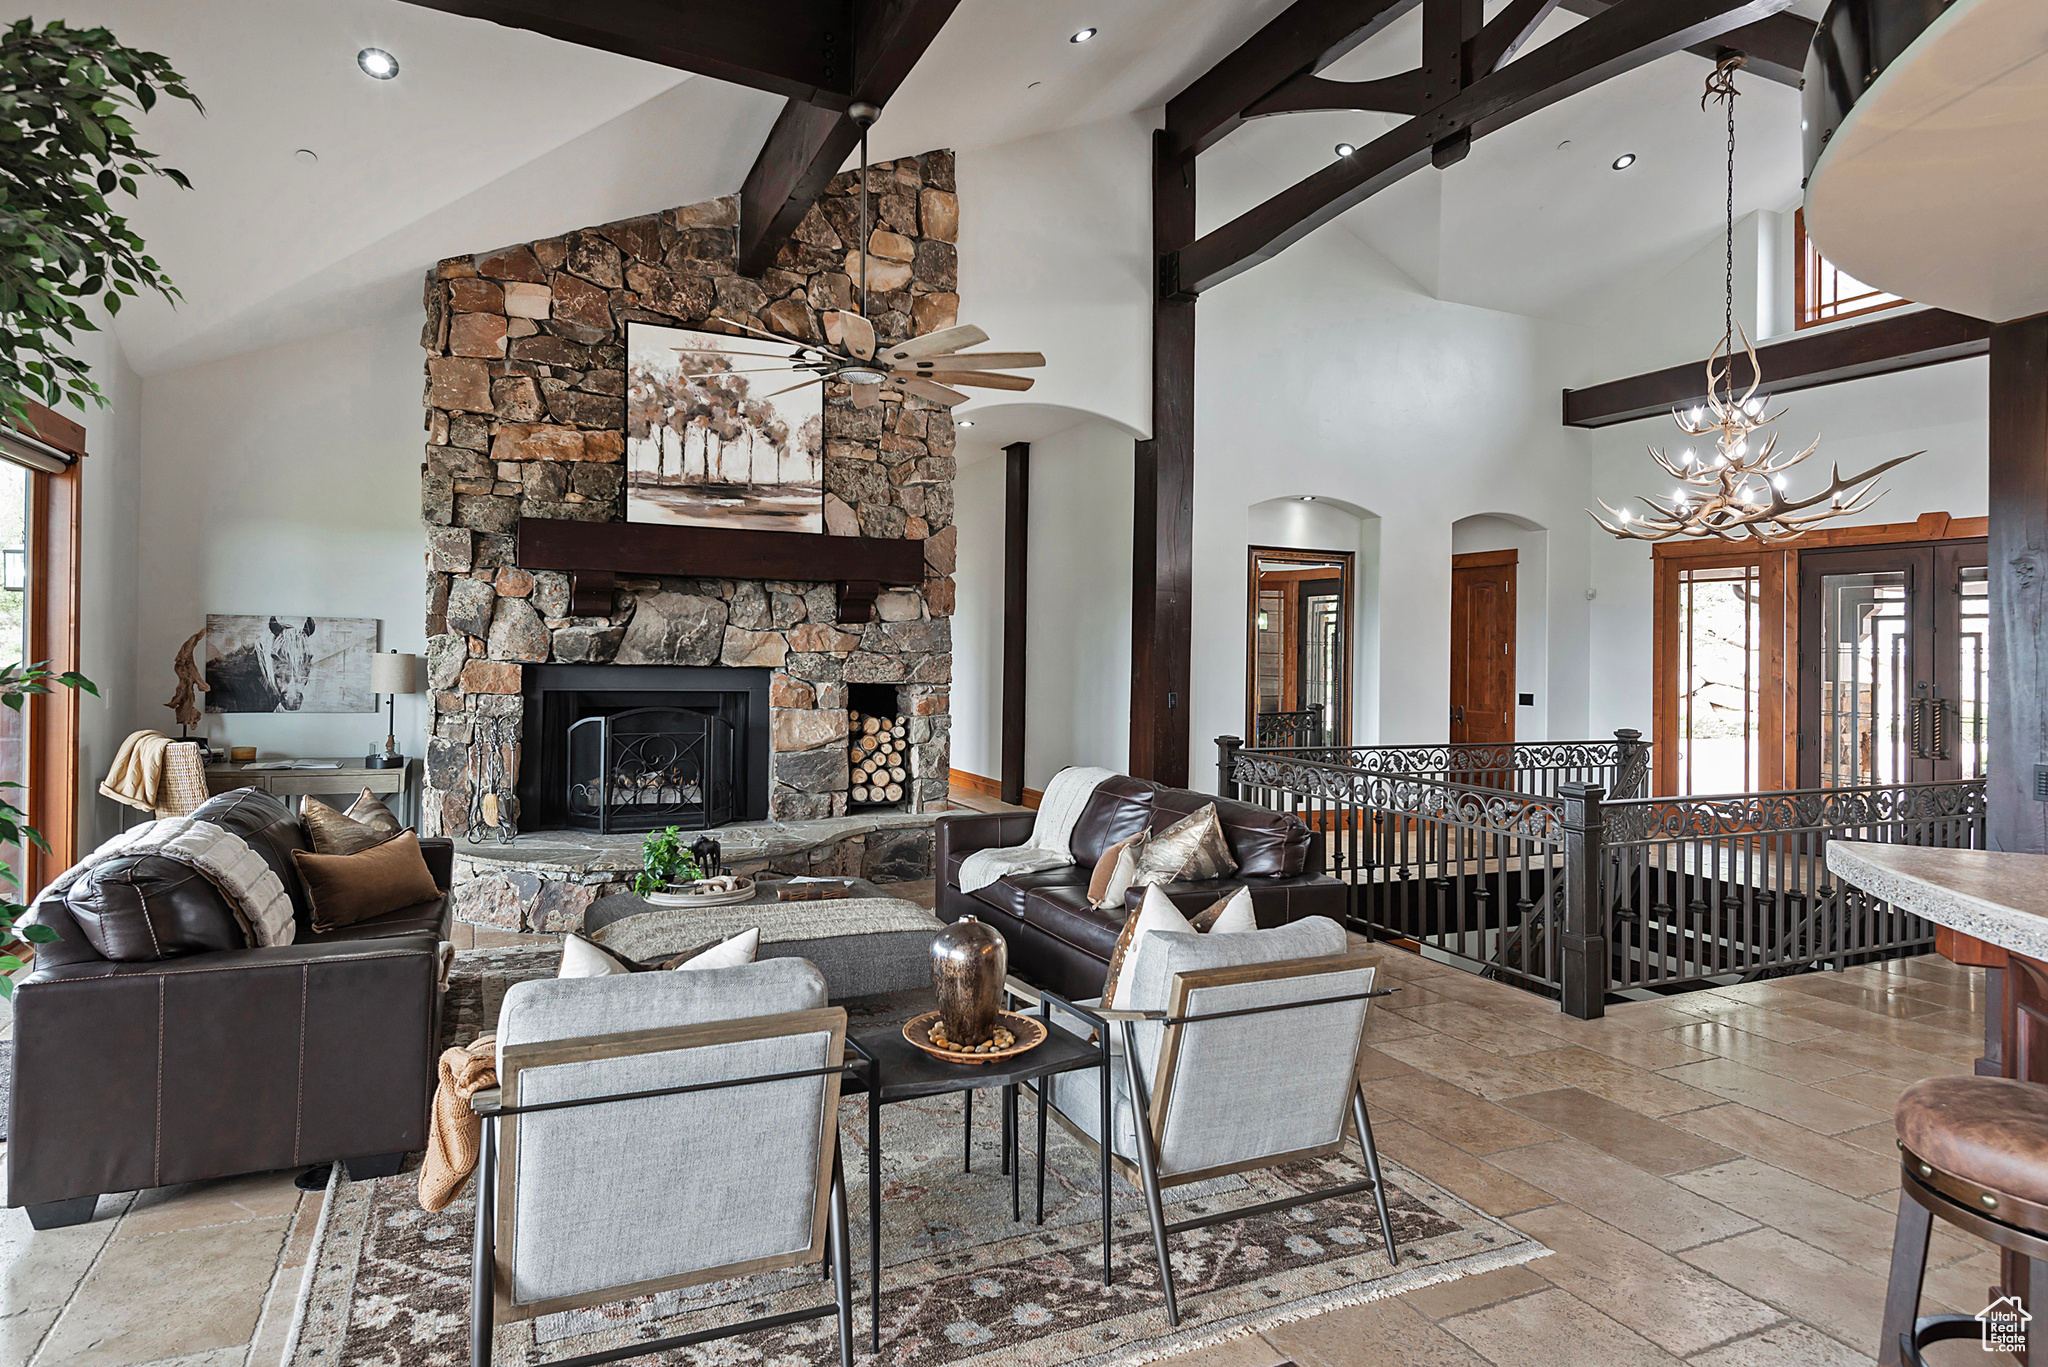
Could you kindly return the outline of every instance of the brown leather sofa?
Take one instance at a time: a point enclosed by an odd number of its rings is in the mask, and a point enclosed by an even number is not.
[[[1019,845],[1029,841],[1036,813],[1026,812],[942,816],[935,824],[936,913],[948,923],[970,914],[998,928],[1008,941],[1010,969],[1030,982],[1077,1000],[1102,994],[1108,962],[1129,911],[1141,903],[1145,888],[1130,889],[1123,909],[1100,910],[1090,905],[1086,887],[1104,850],[1144,830],[1159,832],[1213,802],[1239,870],[1227,879],[1163,884],[1161,889],[1184,913],[1197,913],[1240,886],[1250,888],[1259,925],[1266,928],[1317,915],[1346,923],[1348,886],[1324,873],[1324,838],[1292,814],[1119,775],[1097,786],[1077,822],[1070,843],[1073,866],[1005,877],[970,894],[960,890],[959,867],[966,855],[978,849]]]
[[[14,992],[14,1054],[7,1147],[9,1206],[24,1206],[39,1230],[90,1220],[98,1195],[341,1159],[353,1178],[395,1174],[407,1152],[424,1148],[438,1043],[441,950],[451,924],[446,896],[322,935],[312,932],[308,897],[289,852],[310,847],[297,818],[273,796],[245,789],[217,795],[194,814],[241,835],[276,872],[293,904],[298,930],[290,946],[250,949],[224,895],[188,866],[150,855],[112,855],[64,894],[37,897],[32,919],[57,931],[59,940],[36,946],[36,966]],[[420,844],[438,887],[449,886],[453,845],[429,838]]]

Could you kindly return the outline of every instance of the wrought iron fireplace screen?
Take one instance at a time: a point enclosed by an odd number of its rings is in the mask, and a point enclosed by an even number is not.
[[[680,707],[649,707],[584,718],[568,727],[567,806],[570,824],[599,830],[707,829],[737,819],[739,754],[734,726],[718,716]]]

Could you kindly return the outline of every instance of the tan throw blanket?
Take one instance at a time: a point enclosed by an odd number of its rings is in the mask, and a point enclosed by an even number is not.
[[[106,777],[99,785],[99,792],[112,800],[146,812],[155,814],[163,784],[166,751],[171,742],[164,734],[151,730],[142,730],[131,734],[122,742]]]
[[[1071,835],[1092,793],[1101,782],[1116,775],[1112,769],[1075,766],[1060,771],[1048,782],[1035,818],[1031,839],[1025,845],[974,850],[962,860],[959,877],[961,891],[969,893],[994,883],[1006,875],[1033,872],[1072,865]]]
[[[474,1094],[497,1084],[495,1035],[484,1035],[466,1047],[444,1050],[439,1061],[439,1081],[430,1117],[430,1133],[419,1177],[419,1202],[423,1209],[434,1213],[447,1207],[463,1189],[480,1156],[482,1120],[469,1105]]]

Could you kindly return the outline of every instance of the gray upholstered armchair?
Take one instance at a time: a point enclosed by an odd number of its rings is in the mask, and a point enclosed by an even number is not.
[[[793,1309],[582,1357],[579,1364],[642,1356],[836,1314],[842,1365],[851,1367],[851,1294],[836,1122],[847,1023],[843,1008],[827,1008],[824,977],[806,960],[775,959],[741,967],[521,983],[508,990],[499,1021],[499,1087],[474,1099],[485,1120],[478,1174],[472,1348],[475,1367],[489,1367],[494,1324],[828,1259],[835,1303]]]
[[[1105,1166],[1144,1190],[1170,1325],[1179,1323],[1167,1239],[1173,1233],[1334,1198],[1372,1193],[1390,1262],[1399,1261],[1377,1153],[1357,1075],[1369,998],[1375,995],[1376,957],[1349,951],[1345,930],[1327,918],[1312,917],[1279,928],[1243,934],[1149,933],[1137,948],[1133,989],[1116,1010],[1054,1001],[1053,1022],[1076,1033],[1101,1035],[1113,1057],[1104,1073],[1072,1072],[1052,1078],[1052,1117],[1102,1159],[1104,1095],[1116,1118]],[[1356,1128],[1368,1177],[1245,1208],[1214,1212],[1168,1224],[1161,1190],[1234,1173],[1338,1153],[1344,1148],[1348,1128]]]

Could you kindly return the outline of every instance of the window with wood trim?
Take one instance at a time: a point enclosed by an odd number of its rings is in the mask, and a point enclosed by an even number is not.
[[[1654,713],[1654,784],[1658,795],[1714,794],[1765,790],[1782,786],[1787,767],[1788,682],[1784,666],[1787,624],[1798,619],[1787,611],[1785,592],[1789,553],[1778,551],[1658,557],[1656,561],[1657,690]]]
[[[44,407],[30,403],[32,425],[26,429],[0,428],[0,586],[0,658],[21,662],[49,661],[54,672],[79,669],[80,463],[85,455],[83,427]],[[80,701],[74,690],[60,688],[47,695],[30,695],[21,714],[0,708],[0,778],[25,785],[13,798],[47,840],[48,851],[30,849],[13,864],[28,897],[78,859],[78,764]]]
[[[1795,258],[1795,327],[1801,329],[1905,306],[1910,301],[1863,284],[1828,261],[1806,234],[1802,210],[1794,211]]]

